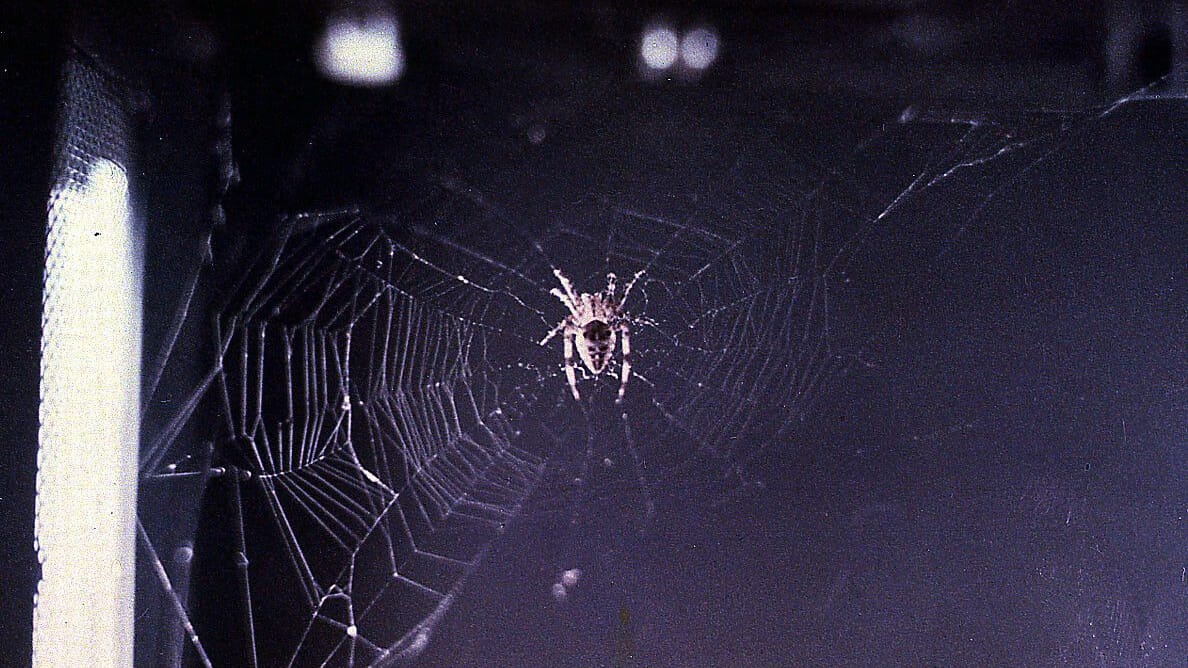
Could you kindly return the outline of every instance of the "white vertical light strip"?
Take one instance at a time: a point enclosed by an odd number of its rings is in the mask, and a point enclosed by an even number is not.
[[[91,161],[84,176],[65,169],[51,196],[43,299],[40,420],[35,535],[41,578],[34,598],[33,666],[132,666],[133,657],[134,602],[142,299],[142,246],[129,208],[128,179],[122,166],[99,157]]]

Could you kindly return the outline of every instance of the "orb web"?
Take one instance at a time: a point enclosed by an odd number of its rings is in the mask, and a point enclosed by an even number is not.
[[[221,466],[207,478],[237,495],[236,563],[245,643],[254,665],[390,665],[414,660],[500,533],[534,498],[579,514],[608,501],[632,507],[644,527],[675,503],[722,500],[760,484],[751,463],[795,448],[792,435],[830,385],[861,359],[860,319],[836,306],[863,282],[894,281],[900,273],[929,271],[979,223],[985,207],[1081,128],[1120,108],[1121,103],[1085,113],[1044,113],[1022,118],[913,112],[854,145],[832,165],[820,165],[790,141],[748,133],[728,161],[684,165],[694,186],[668,199],[645,198],[646,183],[598,181],[560,211],[534,218],[515,215],[516,205],[459,171],[439,174],[392,207],[363,202],[346,210],[291,216],[271,235],[252,263],[234,266],[238,280],[215,310],[215,361],[207,376],[145,450],[144,477],[165,479],[195,465],[177,436],[203,400],[215,406]],[[580,293],[601,290],[609,272],[624,278],[643,271],[626,309],[632,321],[633,369],[625,400],[617,405],[619,358],[601,375],[577,369],[582,401],[573,401],[565,378],[560,342],[539,342],[566,314],[553,295],[555,269],[565,272]],[[889,267],[875,261],[898,219],[917,207],[942,223],[919,229],[921,254],[911,266]],[[864,165],[903,145],[924,147],[889,172],[871,173]],[[154,556],[153,539],[142,531],[142,540]],[[202,647],[200,630],[189,641]]]
[[[276,240],[275,249],[248,273],[244,288],[218,319],[217,333],[224,359],[216,385],[241,480],[250,481],[273,521],[273,531],[248,538],[247,561],[257,549],[286,555],[259,585],[291,591],[309,615],[305,626],[284,624],[268,630],[267,638],[289,637],[292,663],[382,663],[415,654],[433,625],[425,622],[443,614],[495,535],[516,512],[540,474],[541,459],[514,446],[514,428],[503,415],[497,395],[485,381],[481,341],[471,323],[426,309],[399,288],[392,246],[378,230],[358,223],[312,225],[310,217],[300,217]],[[284,600],[277,611],[263,595],[254,605],[259,627],[286,618],[294,600]],[[416,620],[400,632],[393,631],[397,619]]]

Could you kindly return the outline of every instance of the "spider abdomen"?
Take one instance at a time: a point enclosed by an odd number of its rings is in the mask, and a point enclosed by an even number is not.
[[[583,362],[592,373],[599,374],[605,369],[614,352],[615,346],[615,336],[614,331],[608,323],[600,320],[592,320],[583,327],[581,345],[578,346],[578,351]]]

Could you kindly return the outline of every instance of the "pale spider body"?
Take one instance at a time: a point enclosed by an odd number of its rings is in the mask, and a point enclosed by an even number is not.
[[[574,400],[580,400],[575,371],[574,353],[575,347],[580,361],[591,374],[597,376],[607,368],[615,353],[618,337],[622,338],[622,355],[620,384],[616,401],[622,401],[631,372],[630,322],[623,309],[625,302],[637,280],[644,272],[637,272],[620,297],[616,295],[616,275],[608,273],[606,290],[596,293],[576,293],[570,280],[558,269],[553,270],[563,289],[553,288],[550,292],[569,309],[570,314],[539,342],[543,345],[560,333],[563,338],[564,369]]]

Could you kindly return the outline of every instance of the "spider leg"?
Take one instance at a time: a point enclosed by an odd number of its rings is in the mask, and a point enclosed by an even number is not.
[[[574,290],[573,286],[569,279],[558,269],[554,268],[553,271],[554,274],[561,284],[571,303],[576,305],[578,302],[578,297]]]
[[[564,363],[565,373],[573,395],[575,400],[580,401],[580,396],[576,384],[576,379],[573,361],[575,332],[567,328],[564,334]]]
[[[631,280],[628,284],[624,291],[623,297],[621,299],[618,303],[620,307],[625,303],[634,286],[640,277],[646,273],[646,269],[641,269],[635,273]]]
[[[554,288],[550,290],[550,294],[556,297],[569,309],[572,314],[577,315],[577,310],[576,303],[570,300],[568,296],[559,289]]]
[[[616,274],[612,272],[607,274],[607,286],[605,291],[605,295],[608,300],[613,300],[616,288],[617,280]]]
[[[548,343],[551,339],[564,330],[568,323],[568,319],[564,319],[537,344],[543,346]]]
[[[627,385],[631,375],[631,359],[630,336],[630,327],[624,322],[620,327],[622,338],[622,357],[620,386],[618,392],[616,403],[621,403],[623,399]]]

